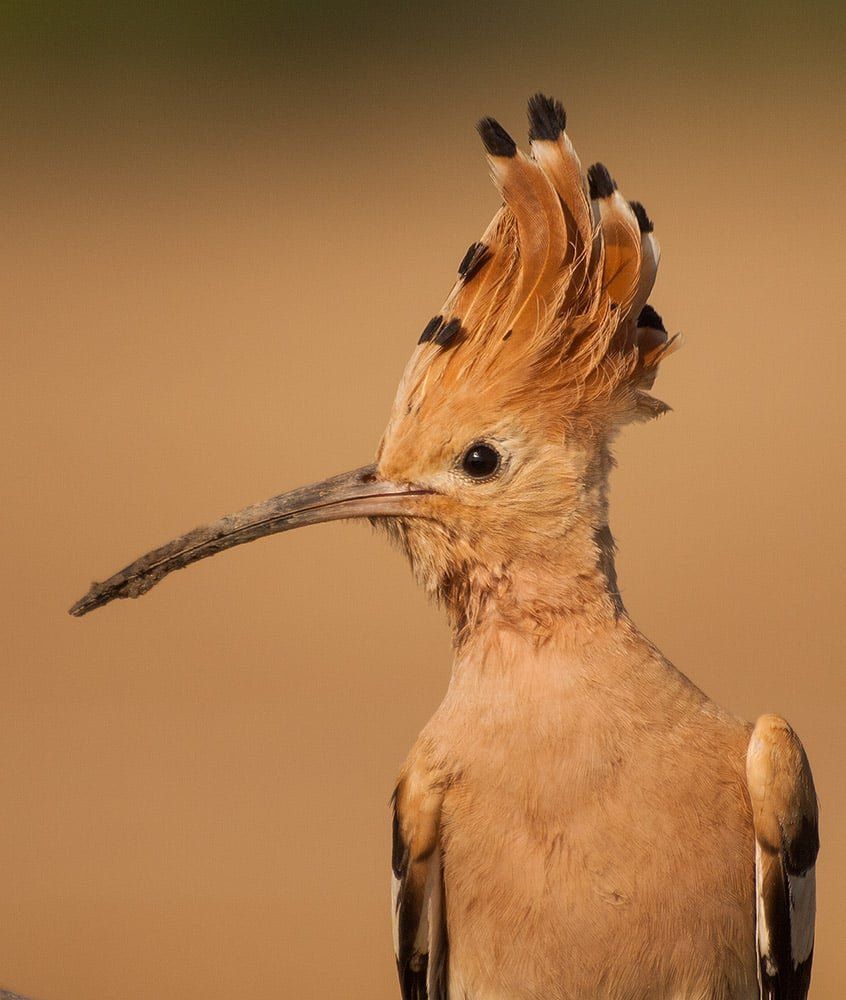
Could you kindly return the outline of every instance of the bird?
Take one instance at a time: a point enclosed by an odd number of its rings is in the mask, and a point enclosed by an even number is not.
[[[117,598],[138,597],[172,571],[231,547],[290,528],[342,519],[367,518],[406,553],[416,578],[447,613],[453,640],[453,666],[447,692],[403,764],[391,802],[394,944],[401,1000],[804,1000],[808,995],[814,943],[818,802],[803,744],[784,718],[766,713],[752,725],[715,704],[638,630],[624,606],[617,580],[608,501],[613,442],[623,426],[657,419],[670,408],[651,393],[660,365],[681,346],[650,302],[661,255],[653,224],[642,203],[626,200],[604,164],[581,168],[561,102],[538,92],[528,101],[528,153],[490,116],[476,125],[501,203],[488,227],[462,258],[444,306],[424,327],[403,375],[373,463],[247,508],[157,548],[90,590],[70,611],[78,617]]]

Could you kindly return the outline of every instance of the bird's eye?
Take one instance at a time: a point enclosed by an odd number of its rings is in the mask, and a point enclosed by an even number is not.
[[[465,474],[474,479],[479,480],[490,478],[498,471],[501,461],[499,453],[490,445],[486,443],[478,442],[471,445],[463,455],[461,465]]]

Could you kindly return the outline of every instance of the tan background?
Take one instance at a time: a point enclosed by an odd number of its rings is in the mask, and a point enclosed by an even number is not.
[[[185,571],[138,603],[120,603],[79,622],[64,612],[89,584],[181,530],[257,499],[371,459],[402,367],[420,329],[441,302],[467,243],[480,234],[496,205],[472,122],[486,112],[524,135],[523,99],[539,87],[563,96],[582,158],[606,160],[628,195],[646,202],[666,253],[653,303],[688,340],[657,385],[676,413],[620,440],[612,506],[625,602],[646,632],[713,697],[749,719],[768,709],[785,714],[801,733],[815,768],[823,810],[816,1000],[841,996],[846,913],[846,823],[843,652],[843,22],[836,5],[735,5],[696,12],[647,5],[405,10],[365,4],[319,8],[214,2],[195,15],[187,7],[41,4],[2,13],[3,139],[0,163],[0,295],[4,304],[0,415],[3,436],[0,787],[0,982],[49,1000],[395,997],[387,899],[389,794],[396,769],[449,679],[449,637],[396,554],[362,525],[330,525],[262,542]]]

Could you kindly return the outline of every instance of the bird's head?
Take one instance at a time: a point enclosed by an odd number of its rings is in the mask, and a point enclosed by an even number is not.
[[[524,155],[497,121],[483,118],[478,127],[503,204],[479,241],[472,244],[458,267],[457,279],[442,309],[425,327],[401,381],[391,416],[373,465],[274,498],[192,532],[144,556],[90,591],[71,611],[79,616],[117,597],[138,597],[171,571],[232,546],[293,527],[336,519],[367,518],[386,529],[403,545],[423,583],[455,610],[470,589],[482,594],[506,585],[510,567],[517,563],[541,565],[573,539],[603,529],[609,440],[622,423],[655,416],[667,408],[648,394],[660,362],[674,347],[656,313],[645,303],[655,281],[659,251],[643,206],[625,201],[604,166],[590,167],[587,182],[566,131],[562,104],[537,94],[529,102],[531,156]]]

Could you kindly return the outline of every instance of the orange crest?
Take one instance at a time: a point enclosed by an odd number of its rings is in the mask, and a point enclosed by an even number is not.
[[[586,181],[577,155],[565,131],[565,113],[562,104],[537,93],[529,102],[531,156],[525,156],[497,121],[487,117],[478,123],[495,183],[504,202],[480,240],[471,245],[460,265],[456,282],[439,314],[426,325],[400,386],[387,436],[401,435],[406,416],[419,420],[465,404],[526,411],[551,422],[551,430],[577,422],[601,429],[663,413],[668,407],[648,395],[660,362],[679,341],[669,340],[657,313],[645,304],[657,274],[659,251],[650,220],[640,203],[627,203],[601,163],[589,168]]]

